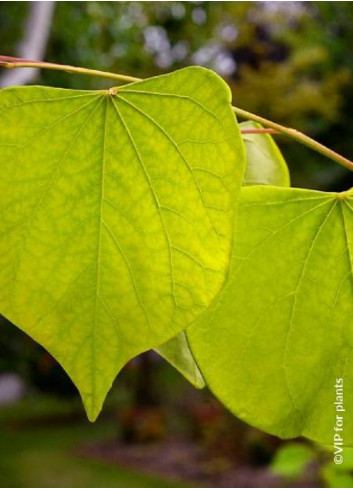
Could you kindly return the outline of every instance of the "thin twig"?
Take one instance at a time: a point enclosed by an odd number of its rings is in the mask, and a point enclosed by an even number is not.
[[[21,68],[40,68],[56,70],[85,75],[102,77],[107,78],[113,79],[125,82],[134,82],[139,81],[141,79],[125,75],[84,68],[58,64],[41,61],[24,59],[20,58],[14,58],[6,56],[0,56],[0,66],[8,69]]]
[[[233,109],[236,114],[246,119],[261,123],[263,125],[273,129],[280,133],[288,136],[302,144],[310,148],[336,162],[352,171],[353,171],[353,162],[341,155],[330,149],[306,135],[295,129],[289,128],[276,123],[257,115],[242,109],[233,106]]]

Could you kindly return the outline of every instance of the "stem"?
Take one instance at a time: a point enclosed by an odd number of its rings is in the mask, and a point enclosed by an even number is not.
[[[9,69],[19,68],[21,67],[50,69],[54,70],[63,71],[71,73],[75,73],[84,75],[95,76],[113,79],[125,82],[133,82],[140,81],[140,79],[135,77],[96,70],[79,67],[76,67],[68,65],[63,65],[33,60],[29,60],[21,58],[16,58],[5,56],[0,56],[0,66]]]
[[[233,106],[233,109],[236,114],[240,116],[260,123],[282,134],[284,134],[336,162],[352,171],[353,171],[353,162],[330,149],[306,135],[294,129],[286,127],[244,110]]]

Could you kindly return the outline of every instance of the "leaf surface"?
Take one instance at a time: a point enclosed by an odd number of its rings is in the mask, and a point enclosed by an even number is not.
[[[244,184],[249,186],[252,185],[259,185],[290,186],[290,179],[288,167],[273,137],[269,134],[253,133],[255,134],[242,134],[246,150],[246,172],[244,178]],[[246,121],[239,125],[241,129],[261,129],[264,127],[260,124],[252,121]]]
[[[235,206],[243,174],[244,158],[242,142],[230,104],[230,90],[214,72],[192,67],[171,74],[149,79],[109,91],[77,91],[43,87],[26,87],[5,89],[0,91],[0,223],[0,312],[46,348],[60,362],[79,389],[90,420],[95,419],[116,374],[129,359],[168,340],[197,318],[222,287],[229,264]]]
[[[183,331],[156,349],[156,352],[172,365],[177,370],[196,388],[201,389],[206,386],[204,380],[195,360],[187,341],[186,333]]]
[[[246,167],[243,184],[244,186],[248,186],[258,184],[264,184],[278,186],[290,186],[290,180],[288,167],[281,153],[272,136],[268,134],[254,133],[256,134],[242,134],[242,138],[245,144],[246,152]],[[195,360],[185,337],[185,333],[181,332],[180,334],[155,350],[172,365],[190,382],[197,388],[203,388],[205,384],[198,366]],[[257,129],[262,128],[262,125],[251,121],[247,121],[240,124],[240,128],[247,129]]]
[[[353,292],[352,269],[353,245],[353,191],[338,194],[296,189],[254,186],[242,189],[230,277],[210,313],[188,329],[188,339],[197,362],[207,383],[219,399],[237,416],[265,431],[286,438],[302,435],[332,445],[337,412],[334,402],[339,402],[337,380],[343,378],[344,440],[346,444],[353,444]]]

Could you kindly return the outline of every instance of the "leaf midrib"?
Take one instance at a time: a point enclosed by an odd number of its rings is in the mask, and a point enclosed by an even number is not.
[[[97,300],[100,295],[100,272],[101,250],[102,227],[103,215],[103,206],[105,191],[105,171],[106,149],[106,138],[107,118],[108,98],[106,95],[105,100],[105,106],[103,130],[103,138],[102,161],[101,165],[102,167],[101,176],[100,199],[99,222],[99,226],[97,246],[97,255],[96,278],[96,289],[94,304],[94,314],[92,327],[91,348],[92,365],[91,366],[92,392],[91,403],[92,401],[91,411],[95,410],[94,401],[96,398],[96,334],[97,312]]]
[[[112,103],[116,113],[121,123],[125,130],[134,152],[144,175],[144,177],[150,189],[161,222],[167,245],[168,249],[169,257],[169,262],[171,277],[171,293],[173,298],[174,306],[174,314],[177,307],[178,307],[176,299],[175,291],[174,287],[175,283],[174,274],[174,270],[170,237],[166,227],[164,219],[160,209],[161,207],[159,202],[158,197],[154,189],[150,178],[142,158],[124,118],[122,116],[113,98],[112,99]]]

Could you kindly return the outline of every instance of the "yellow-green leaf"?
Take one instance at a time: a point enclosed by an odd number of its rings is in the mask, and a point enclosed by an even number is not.
[[[205,386],[205,382],[189,347],[186,335],[184,331],[183,331],[158,348],[156,348],[156,352],[166,360],[188,380],[195,387],[201,389]]]
[[[290,179],[288,167],[276,143],[271,135],[258,133],[251,134],[242,134],[246,150],[246,172],[244,178],[244,184],[249,186],[252,185],[259,185],[290,186]],[[240,124],[240,129],[261,129],[264,127],[260,124],[252,121],[247,121]]]
[[[219,291],[227,273],[233,230],[235,204],[243,175],[244,158],[242,142],[230,104],[230,90],[214,72],[192,67],[108,91],[77,91],[43,87],[27,87],[4,89],[0,91],[0,288],[0,312],[46,348],[62,365],[80,390],[89,418],[95,419],[116,374],[129,359],[170,339],[201,314]]]
[[[243,420],[273,434],[286,438],[303,435],[323,443],[333,444],[335,433],[341,434],[345,444],[353,444],[353,292],[352,269],[353,245],[353,191],[338,194],[296,189],[254,186],[242,189],[230,278],[210,312],[188,329],[188,340],[203,376],[212,390],[229,409]],[[337,421],[337,415],[344,421]]]

